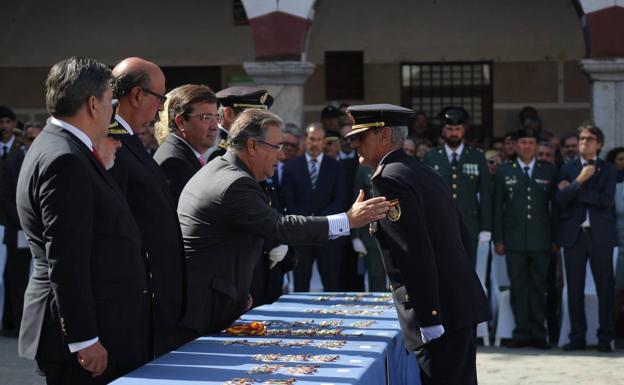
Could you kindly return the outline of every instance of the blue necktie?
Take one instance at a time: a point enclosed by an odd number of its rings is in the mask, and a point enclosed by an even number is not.
[[[310,174],[311,186],[313,190],[316,190],[317,186],[318,177],[318,173],[317,160],[315,159],[311,159],[310,162],[310,170],[309,168]]]

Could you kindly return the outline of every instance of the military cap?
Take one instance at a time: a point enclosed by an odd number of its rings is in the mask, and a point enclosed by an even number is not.
[[[445,108],[441,111],[439,116],[441,121],[443,125],[449,125],[453,126],[467,124],[469,120],[469,114],[464,108],[460,107],[455,107],[451,106]]]
[[[329,130],[327,131],[326,132],[325,141],[328,142],[336,141],[340,139],[340,135],[337,131],[333,130]]]
[[[415,112],[409,108],[388,104],[373,104],[369,105],[364,105],[352,106],[347,109],[347,113],[353,124],[352,131],[345,135],[345,138],[353,137],[374,128],[389,126],[407,126],[410,118],[414,116]]]
[[[8,107],[6,106],[0,106],[0,118],[7,118],[10,120],[15,121],[16,119],[16,115],[14,111]]]
[[[265,90],[254,87],[242,86],[234,86],[222,90],[216,93],[216,96],[221,106],[243,109],[252,108],[259,108],[268,110],[273,103],[273,97]]]
[[[116,114],[116,110],[119,102],[116,98],[112,100],[113,111],[110,122],[108,126],[107,136],[117,138],[121,136],[129,134],[129,133],[115,118]]]
[[[336,118],[341,116],[342,115],[339,109],[336,107],[332,105],[326,105],[321,112],[321,119],[332,118]]]
[[[516,140],[523,138],[535,138],[536,140],[540,139],[538,137],[537,131],[531,128],[522,128],[517,131],[515,136]]]

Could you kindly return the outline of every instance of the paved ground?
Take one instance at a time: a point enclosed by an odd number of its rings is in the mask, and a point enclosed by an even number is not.
[[[624,385],[624,350],[618,350],[613,354],[600,354],[593,350],[577,353],[569,353],[556,349],[547,352],[530,349],[486,348],[480,347],[477,357],[480,385],[549,385],[553,384],[570,385],[582,384],[587,385]],[[0,337],[0,385],[42,385],[46,382],[34,372],[33,362],[17,358],[17,340]]]

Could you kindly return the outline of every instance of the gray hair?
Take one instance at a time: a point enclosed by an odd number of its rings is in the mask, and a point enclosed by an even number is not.
[[[408,132],[408,127],[406,126],[390,126],[392,133],[391,139],[392,143],[399,146],[403,146],[405,140],[406,140]]]
[[[250,108],[245,110],[237,117],[229,131],[227,146],[232,150],[237,151],[245,149],[248,140],[253,139],[257,141],[262,141],[266,140],[266,132],[268,127],[273,125],[282,129],[284,124],[281,118],[271,112],[255,108]]]
[[[111,70],[106,65],[93,59],[72,57],[55,64],[51,69],[45,82],[46,90],[46,106],[49,113],[54,116],[66,117],[75,115],[85,102],[92,96],[101,99],[105,91],[110,87],[112,76]]]

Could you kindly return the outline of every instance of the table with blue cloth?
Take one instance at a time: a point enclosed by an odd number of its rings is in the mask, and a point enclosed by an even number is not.
[[[234,325],[248,325],[255,320],[267,326],[267,333],[261,336],[245,335],[231,335],[224,332],[198,338],[113,382],[116,385],[133,384],[230,384],[234,385],[261,384],[325,385],[334,384],[376,384],[405,385],[420,384],[417,363],[414,354],[407,354],[391,297],[386,293],[300,293],[281,296],[277,302],[252,309],[236,321]]]

